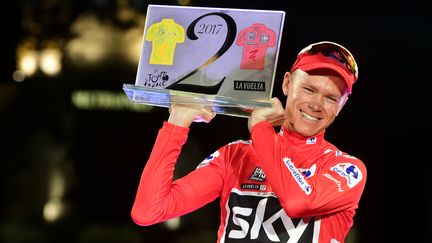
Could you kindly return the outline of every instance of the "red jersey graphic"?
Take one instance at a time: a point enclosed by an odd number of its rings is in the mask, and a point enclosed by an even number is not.
[[[255,125],[251,133],[251,141],[239,140],[226,145],[216,151],[200,163],[194,171],[179,179],[173,181],[173,171],[182,146],[186,142],[189,129],[165,122],[158,135],[150,157],[142,174],[131,215],[134,221],[140,225],[150,225],[189,213],[220,197],[221,212],[217,243],[240,242],[295,242],[300,243],[343,242],[346,235],[353,224],[353,220],[366,180],[366,168],[361,160],[340,151],[333,145],[324,139],[324,132],[312,138],[305,138],[282,128],[277,134],[270,123],[262,122]]]
[[[264,24],[258,23],[254,23],[253,25],[240,31],[238,35],[237,45],[243,46],[243,52],[242,61],[240,67],[242,69],[264,69],[266,55],[268,47],[274,47],[276,44],[276,37],[275,32],[268,28]]]

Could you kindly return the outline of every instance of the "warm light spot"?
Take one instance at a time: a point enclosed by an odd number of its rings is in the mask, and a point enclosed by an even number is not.
[[[53,48],[48,48],[50,49],[45,49],[41,51],[39,59],[40,61],[40,69],[46,74],[52,76],[58,74],[61,70],[62,66],[61,62],[62,56],[61,50]]]
[[[110,25],[101,23],[95,15],[90,13],[80,15],[71,27],[71,32],[78,36],[66,42],[66,53],[76,64],[81,65],[96,63],[108,58],[112,51],[117,49],[118,45],[118,31]]]
[[[43,215],[44,219],[48,222],[53,222],[60,218],[64,211],[64,206],[60,199],[50,199],[45,205],[43,209]]]
[[[22,71],[26,76],[30,76],[34,74],[35,74],[36,71],[38,66],[38,54],[36,51],[32,50],[23,50],[18,57],[18,69]]]

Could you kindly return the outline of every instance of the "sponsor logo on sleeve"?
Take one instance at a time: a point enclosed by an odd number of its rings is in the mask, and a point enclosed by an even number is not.
[[[331,174],[326,173],[322,175],[326,177],[329,179],[334,182],[337,186],[339,192],[343,192],[344,190],[342,188],[341,182],[330,175]]]
[[[308,178],[314,175],[316,170],[316,164],[314,164],[309,168],[304,169],[302,168],[298,168],[299,171],[303,173],[302,174],[306,177],[304,178]]]
[[[220,155],[219,151],[216,151],[210,155],[199,164],[196,168],[197,169],[208,165],[209,163]]]
[[[356,165],[349,163],[339,163],[334,166],[330,168],[330,170],[335,172],[341,176],[342,177],[346,179],[348,187],[352,188],[361,181],[363,176],[361,171]]]
[[[290,158],[283,158],[283,161],[286,166],[291,173],[293,177],[302,190],[308,195],[311,193],[311,187],[307,182],[304,177],[302,173],[295,167]]]

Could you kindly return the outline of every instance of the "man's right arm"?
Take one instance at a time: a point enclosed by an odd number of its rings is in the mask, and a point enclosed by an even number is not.
[[[201,113],[206,113],[207,111],[191,110],[186,107],[172,107],[170,110],[170,117],[160,130],[156,140],[151,154],[143,171],[134,202],[131,213],[132,218],[138,225],[149,225],[161,222],[187,213],[195,210],[218,197],[223,183],[223,169],[216,163],[203,169],[196,170],[173,182],[173,174],[175,166],[183,145],[186,142],[190,123],[197,120]],[[204,121],[210,121],[213,116],[206,120]],[[205,118],[206,114],[200,116]]]

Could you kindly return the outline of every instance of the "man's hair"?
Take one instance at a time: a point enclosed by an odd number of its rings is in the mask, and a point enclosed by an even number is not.
[[[300,69],[297,69],[292,72],[294,73],[291,73],[291,78],[290,82],[291,81],[295,80],[300,79],[300,80],[307,76],[307,73],[304,71]]]

